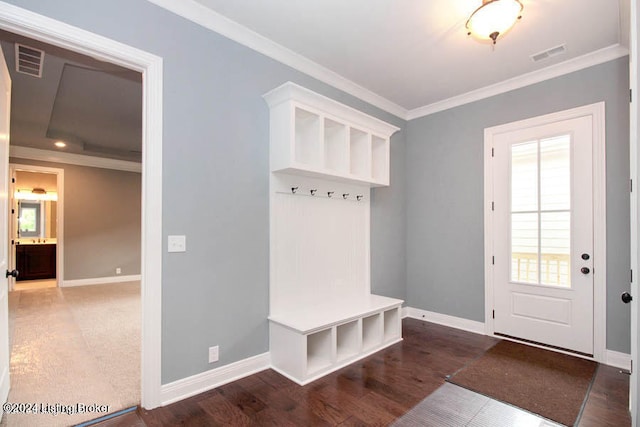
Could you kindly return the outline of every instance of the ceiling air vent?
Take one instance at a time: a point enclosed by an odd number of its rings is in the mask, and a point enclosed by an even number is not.
[[[533,62],[537,62],[549,58],[562,54],[566,52],[566,48],[564,44],[556,46],[541,52],[534,54],[530,56]]]
[[[40,78],[42,75],[42,68],[44,57],[44,51],[20,44],[16,43],[15,45],[16,59],[16,71],[25,74]]]

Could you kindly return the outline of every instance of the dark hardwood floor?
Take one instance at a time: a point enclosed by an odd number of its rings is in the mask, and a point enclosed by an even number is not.
[[[301,387],[270,369],[171,405],[149,411],[140,409],[136,412],[98,424],[102,426],[231,426],[363,426],[367,425],[386,426],[405,413],[443,384],[446,376],[457,371],[496,343],[497,339],[407,318],[403,322],[404,341],[320,379],[306,386]],[[600,366],[580,423],[581,427],[600,426],[629,426],[628,401],[629,377],[615,368]]]

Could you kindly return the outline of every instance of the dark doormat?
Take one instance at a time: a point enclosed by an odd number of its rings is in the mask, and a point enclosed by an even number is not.
[[[446,379],[447,381],[492,398],[515,406],[568,426],[576,424],[582,408],[586,400],[597,366],[596,362],[508,341],[501,341],[482,356]]]

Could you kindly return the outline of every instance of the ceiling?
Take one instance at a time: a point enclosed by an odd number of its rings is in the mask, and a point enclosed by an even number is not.
[[[408,119],[498,93],[493,88],[503,91],[628,54],[630,0],[521,0],[524,5],[523,16],[513,29],[499,39],[495,47],[467,36],[464,23],[482,0],[180,0],[148,0],[322,80],[396,115]],[[65,152],[139,162],[141,158],[142,87],[140,74],[111,64],[0,30],[0,42],[13,82],[12,95],[11,145],[54,150],[53,142],[61,139],[66,142]],[[46,51],[42,79],[15,72],[15,42]],[[564,43],[566,53],[537,62],[531,60],[532,55]]]
[[[478,41],[466,34],[465,23],[470,14],[481,4],[481,0],[308,0],[301,1],[280,0],[192,0],[304,57],[396,105],[406,112],[434,104],[567,61],[574,61],[583,55],[602,57],[601,62],[625,54],[628,43],[629,0],[522,0],[524,7],[522,18],[512,30],[499,39],[495,49],[488,43]],[[535,63],[529,56],[562,44],[566,45],[566,53]],[[167,0],[149,0],[166,8],[177,9]]]
[[[55,150],[98,157],[140,162],[142,141],[142,92],[141,75],[136,72],[63,49],[0,30],[0,43],[12,80],[11,119],[11,145],[50,150]],[[41,78],[17,72],[15,65],[15,43],[22,44],[45,51]],[[52,143],[61,139],[68,145],[62,149],[56,148]]]

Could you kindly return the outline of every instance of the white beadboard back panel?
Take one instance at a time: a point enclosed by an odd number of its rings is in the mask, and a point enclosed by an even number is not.
[[[369,244],[369,188],[337,182],[283,174],[274,174],[272,182],[272,259],[271,314],[281,314],[289,310],[298,309],[302,306],[311,307],[319,301],[351,299],[359,300],[370,293]]]

